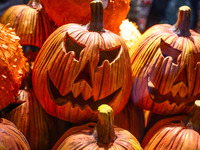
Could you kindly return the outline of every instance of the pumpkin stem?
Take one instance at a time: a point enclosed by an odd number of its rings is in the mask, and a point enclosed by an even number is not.
[[[88,30],[91,31],[99,32],[103,32],[105,31],[103,27],[103,13],[104,9],[103,8],[103,4],[101,0],[94,0],[90,3],[91,13],[91,19],[89,24],[88,25]]]
[[[182,6],[180,7],[179,8],[178,17],[177,22],[173,25],[172,29],[174,33],[178,34],[180,36],[187,36],[189,37],[191,35],[190,30],[190,25],[191,11],[190,7],[186,6]]]
[[[198,132],[199,134],[200,132],[200,100],[196,100],[195,103],[194,107],[189,114],[183,121],[187,127],[192,129]]]
[[[97,125],[95,131],[96,129],[97,135],[97,141],[99,146],[107,146],[107,147],[114,142],[114,136],[115,138],[114,129],[114,119],[113,110],[109,105],[105,104],[104,104],[98,107],[98,120]]]
[[[41,9],[42,7],[41,2],[40,4],[40,0],[28,0],[30,1],[26,4],[32,8],[37,9]]]

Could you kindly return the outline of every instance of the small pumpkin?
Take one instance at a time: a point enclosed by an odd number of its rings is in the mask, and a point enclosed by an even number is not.
[[[199,89],[200,81],[200,34],[197,33],[189,28],[190,24],[191,9],[187,6],[183,6],[179,8],[179,12],[178,19],[175,25],[163,24],[156,25],[148,29],[136,42],[131,50],[130,49],[132,68],[132,74],[133,80],[131,98],[133,102],[137,104],[144,109],[146,109],[159,114],[167,114],[188,113],[192,108],[194,101],[200,97],[200,87]]]
[[[0,149],[4,149],[20,150],[30,150],[30,148],[29,144],[26,139],[24,135],[20,132],[14,124],[6,119],[2,118],[0,118]]]
[[[23,45],[31,45],[40,48],[46,39],[56,28],[53,22],[54,21],[50,21],[40,2],[40,0],[28,0],[30,1],[26,4],[28,5],[15,5],[8,8],[3,14],[0,19],[1,24],[8,24],[10,27],[15,28],[16,33],[20,38],[20,44]]]
[[[58,141],[55,145],[52,150],[69,149],[73,150],[78,149],[91,149],[114,150],[123,149],[138,150],[142,150],[140,144],[134,136],[129,132],[128,131],[118,127],[114,126],[114,116],[113,111],[111,107],[105,104],[104,104],[98,107],[98,120],[97,124],[95,123],[90,123],[80,126],[74,127],[68,130]]]
[[[97,107],[104,103],[110,105],[113,109],[116,115],[122,110],[128,101],[131,90],[131,71],[130,58],[127,47],[121,37],[103,28],[103,3],[100,1],[91,1],[91,22],[86,27],[78,24],[69,24],[59,27],[46,41],[37,55],[33,69],[33,78],[32,76],[33,87],[35,94],[42,106],[49,114],[64,120],[76,123],[82,122],[86,122],[90,120],[97,121]]]
[[[10,104],[16,102],[15,96],[16,96],[19,89],[21,85],[22,79],[24,78],[26,71],[26,59],[23,54],[21,47],[19,43],[19,38],[15,33],[13,29],[6,26],[2,24],[0,24],[0,103],[1,101],[0,110],[6,107]]]
[[[121,128],[122,128],[128,131],[137,138],[138,141],[141,142],[143,138],[145,129],[145,123],[143,109],[136,105],[132,103],[131,99],[130,98],[128,102],[122,111],[118,114],[115,116],[114,120],[114,124]]]
[[[61,0],[58,2],[55,0],[41,0],[42,5],[44,6],[45,10],[50,18],[54,21],[57,26],[61,26],[70,23],[84,24],[84,25],[89,23],[90,19],[90,7],[89,7],[91,0]],[[122,22],[126,17],[130,8],[129,3],[130,5],[130,0],[101,0],[104,4],[104,24],[105,28],[117,34],[119,33],[119,27]]]
[[[142,143],[142,147],[146,150],[150,150],[155,149],[155,150],[160,149],[184,149],[199,150],[200,148],[200,101],[198,100],[197,100],[194,107],[188,116],[184,116],[184,115],[172,117],[161,120],[154,125],[148,132],[145,137]]]

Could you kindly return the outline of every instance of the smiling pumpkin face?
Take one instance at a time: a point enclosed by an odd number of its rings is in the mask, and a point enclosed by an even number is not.
[[[115,115],[121,111],[128,101],[131,90],[131,69],[130,60],[127,48],[125,44],[121,38],[115,34],[107,30],[100,29],[100,31],[90,31],[97,26],[92,27],[90,26],[81,26],[77,24],[67,24],[57,29],[47,40],[41,49],[36,59],[33,70],[33,85],[34,91],[43,108],[50,114],[64,120],[74,122],[84,122],[90,120],[97,120],[97,108],[102,104],[108,104],[113,108]]]
[[[175,25],[173,26],[165,24],[166,25],[156,25],[152,27],[144,33],[139,41],[134,45],[136,48],[131,56],[132,67],[134,80],[133,81],[132,96],[132,100],[144,108],[160,114],[174,114],[182,112],[188,112],[191,108],[194,101],[200,97],[200,77],[199,79],[200,71],[200,49],[199,45],[200,41],[200,35],[193,31],[188,29],[189,24],[181,24],[183,20],[187,20],[188,14],[188,10],[190,13],[190,9],[185,10],[181,7],[179,10],[179,19]]]

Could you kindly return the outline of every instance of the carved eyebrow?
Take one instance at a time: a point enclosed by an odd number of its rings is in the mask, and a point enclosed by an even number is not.
[[[160,47],[161,51],[163,56],[165,57],[169,56],[172,57],[173,61],[173,63],[177,63],[177,59],[179,55],[180,55],[182,51],[179,50],[172,47],[171,46],[171,45],[167,43],[162,39],[161,38]]]

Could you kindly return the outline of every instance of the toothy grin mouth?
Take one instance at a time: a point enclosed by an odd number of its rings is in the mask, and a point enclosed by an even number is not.
[[[81,93],[76,97],[75,98],[71,90],[67,95],[63,96],[61,95],[59,91],[55,86],[47,73],[47,78],[51,93],[53,97],[54,98],[52,98],[57,105],[61,106],[70,102],[73,108],[74,107],[77,105],[82,109],[84,109],[87,105],[93,110],[97,110],[98,107],[102,104],[107,104],[111,102],[115,96],[117,96],[121,90],[121,87],[114,92],[108,96],[102,99],[95,101],[94,100],[92,96],[89,99],[85,100],[84,100]]]
[[[175,92],[173,90],[173,92],[171,91],[165,94],[161,94],[158,89],[156,89],[152,81],[151,81],[149,76],[147,77],[148,89],[149,95],[154,102],[159,103],[163,103],[165,101],[169,101],[170,104],[175,103],[176,105],[180,105],[182,103],[186,103],[184,104],[189,106],[193,105],[195,100],[200,97],[200,94],[199,94],[195,96],[187,97],[187,96],[186,94],[183,98],[183,96],[180,96],[179,92]],[[172,90],[177,87],[176,86],[177,84],[181,84],[179,83],[181,82],[174,84]]]

